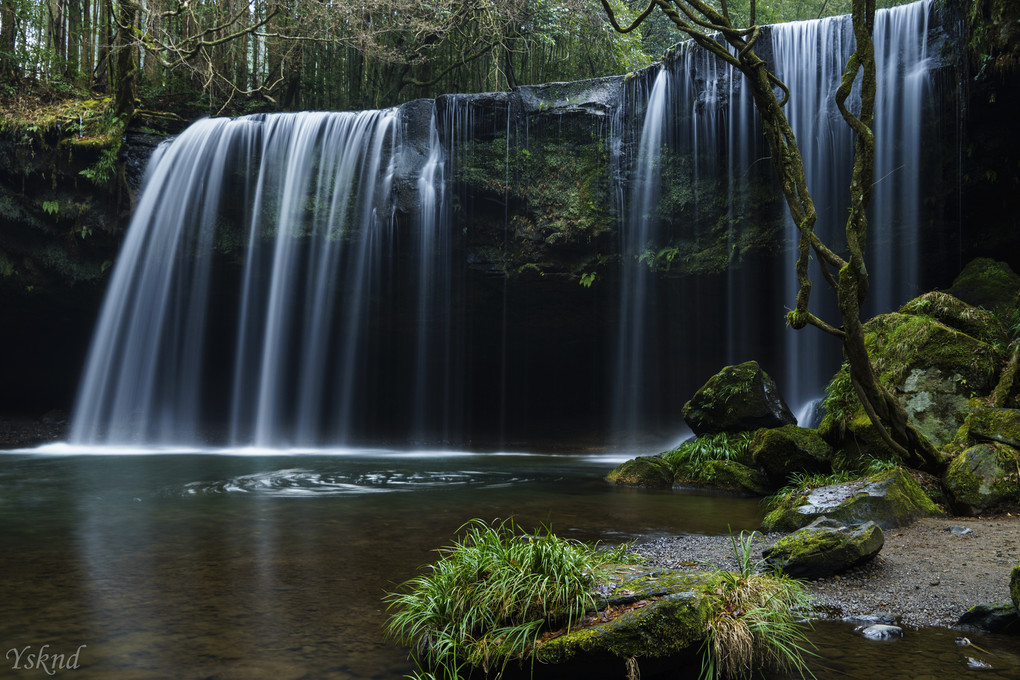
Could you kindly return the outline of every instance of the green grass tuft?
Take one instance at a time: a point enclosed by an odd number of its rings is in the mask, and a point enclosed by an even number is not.
[[[411,656],[419,668],[418,678],[460,678],[462,671],[475,667],[498,678],[511,660],[524,659],[544,627],[570,626],[580,621],[587,610],[596,608],[596,589],[604,566],[624,559],[628,545],[604,553],[581,542],[557,537],[544,528],[527,535],[512,519],[491,525],[475,518],[462,527],[462,539],[440,550],[441,558],[429,566],[429,571],[402,584],[398,592],[387,594],[388,609],[387,634],[411,648]]]
[[[730,534],[739,567],[737,572],[718,570],[715,576],[718,584],[714,591],[716,613],[709,625],[708,635],[703,647],[701,676],[703,680],[722,678],[751,677],[755,672],[765,668],[792,671],[813,677],[804,660],[805,655],[812,655],[806,635],[807,624],[802,622],[802,612],[807,608],[811,599],[802,583],[777,571],[763,572],[761,560],[752,559],[752,545],[757,532],[741,532],[738,538]]]
[[[663,454],[663,458],[680,475],[689,479],[701,479],[701,472],[706,462],[721,460],[734,460],[740,462],[747,459],[747,450],[754,432],[725,433],[708,434],[686,441],[677,448]]]

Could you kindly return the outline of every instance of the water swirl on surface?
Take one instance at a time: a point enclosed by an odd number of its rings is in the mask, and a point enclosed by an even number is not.
[[[509,472],[461,470],[377,470],[358,472],[321,472],[299,468],[289,468],[241,475],[218,481],[195,481],[170,491],[171,495],[195,495],[240,493],[273,496],[313,496],[362,494],[395,491],[409,491],[438,487],[475,485],[495,488],[534,480]]]

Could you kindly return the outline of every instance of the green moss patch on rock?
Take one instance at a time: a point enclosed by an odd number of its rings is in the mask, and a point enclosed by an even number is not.
[[[684,419],[697,435],[709,433],[749,431],[764,427],[779,427],[797,422],[781,396],[774,380],[763,371],[756,361],[749,361],[738,365],[726,367],[707,381],[684,406],[682,412]]]
[[[1006,263],[987,258],[976,258],[968,263],[957,277],[947,292],[952,295],[976,307],[982,307],[1000,315],[1011,309],[1015,309],[1020,303],[1020,277]]]
[[[912,300],[900,309],[898,313],[930,317],[945,325],[990,345],[1002,344],[1006,338],[1006,331],[999,319],[991,312],[971,305],[948,293],[933,291]]]
[[[701,468],[697,477],[686,477],[680,472],[673,482],[682,486],[692,486],[722,490],[747,495],[763,496],[768,494],[770,489],[767,478],[759,471],[732,460],[714,460],[705,462]]]
[[[839,522],[821,516],[807,526],[781,539],[763,553],[766,562],[794,578],[816,579],[844,572],[869,561],[875,557],[884,545],[884,534],[878,525],[870,521],[851,529]]]
[[[761,468],[775,489],[784,485],[794,473],[825,473],[831,471],[832,449],[816,430],[789,425],[780,428],[762,429],[757,432],[748,447],[755,465]]]
[[[1020,509],[1020,451],[1000,443],[986,443],[970,447],[952,461],[945,475],[945,483],[955,505],[964,513],[975,515]]]
[[[707,574],[684,572],[658,572],[623,582],[615,588],[609,600],[609,612],[616,608],[615,616],[589,617],[584,626],[540,642],[535,651],[535,659],[542,663],[561,664],[576,660],[645,658],[660,658],[678,655],[697,647],[703,642],[712,613],[711,602],[706,593],[711,580]]]
[[[607,481],[614,484],[650,488],[669,488],[673,485],[674,469],[664,459],[657,457],[638,457],[620,464],[607,475]]]
[[[967,422],[968,434],[970,438],[980,441],[991,441],[1003,443],[1016,449],[1020,449],[1020,410],[1014,409],[978,407],[974,410]]]
[[[920,517],[944,514],[925,493],[911,475],[901,467],[871,477],[850,482],[825,486],[789,496],[764,517],[763,525],[766,530],[790,531],[806,526],[819,517],[825,516],[848,525],[855,525],[873,521],[884,529],[907,526]]]

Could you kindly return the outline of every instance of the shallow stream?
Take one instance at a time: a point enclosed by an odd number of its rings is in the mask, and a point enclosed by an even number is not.
[[[0,644],[8,657],[0,665],[0,678],[43,677],[42,669],[16,668],[16,651],[71,655],[78,649],[77,669],[53,669],[55,677],[121,679],[176,678],[367,679],[396,680],[412,670],[404,650],[383,639],[384,594],[436,557],[434,550],[449,543],[466,520],[514,517],[526,528],[546,524],[562,535],[611,543],[678,532],[713,534],[756,527],[762,515],[759,501],[714,494],[642,491],[612,487],[601,480],[607,470],[628,456],[577,454],[558,455],[411,453],[377,450],[268,454],[264,452],[189,452],[88,454],[57,447],[46,454],[13,452],[0,454]],[[817,623],[812,636],[820,656],[811,666],[818,678],[1020,678],[1020,647],[1013,638],[966,634],[988,654],[955,644],[960,631],[908,630],[905,639],[889,642],[866,641],[847,623]]]

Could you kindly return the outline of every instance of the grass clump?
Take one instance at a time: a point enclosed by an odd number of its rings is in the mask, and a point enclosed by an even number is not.
[[[596,603],[596,589],[604,566],[623,560],[626,545],[612,552],[601,552],[581,542],[557,537],[544,528],[527,535],[512,519],[491,525],[475,518],[462,527],[463,537],[452,545],[439,550],[442,558],[429,566],[429,571],[408,581],[387,596],[389,616],[386,627],[388,635],[411,647],[411,657],[419,668],[418,678],[459,678],[462,670],[478,667],[498,678],[511,660],[524,658],[544,628],[575,625]]]
[[[724,432],[713,434],[705,434],[685,442],[677,448],[663,454],[663,459],[673,467],[677,474],[689,479],[700,479],[703,467],[708,461],[732,460],[746,464],[748,457],[748,446],[753,437],[754,432],[741,432],[733,433]]]
[[[807,624],[802,622],[801,614],[809,604],[811,599],[802,583],[777,571],[762,571],[762,561],[753,559],[753,542],[757,532],[741,532],[739,537],[731,536],[739,570],[733,572],[720,570],[715,574],[716,586],[713,592],[716,613],[709,625],[708,634],[703,649],[701,679],[748,677],[763,668],[798,672],[802,677],[813,676],[804,659],[805,655],[812,655],[806,635]]]

